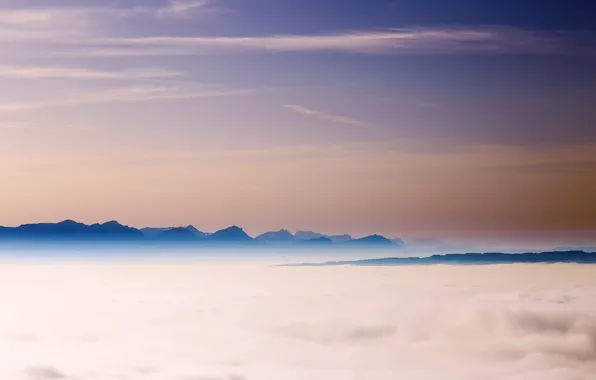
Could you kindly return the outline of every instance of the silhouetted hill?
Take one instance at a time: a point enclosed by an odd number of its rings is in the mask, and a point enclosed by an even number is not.
[[[194,226],[190,225],[186,227],[153,228],[144,228],[140,231],[149,239],[162,240],[169,240],[173,241],[178,240],[190,241],[195,240],[200,240],[206,238],[209,234],[197,230]]]
[[[552,250],[555,251],[576,251],[580,250],[588,252],[596,252],[596,245],[571,245],[569,246],[557,247]]]
[[[294,241],[294,236],[289,231],[282,229],[282,230],[271,232],[267,232],[256,237],[256,240],[264,242],[289,242]]]
[[[348,241],[352,240],[352,238],[351,236],[346,234],[347,235],[336,235],[328,236],[329,240],[330,238],[333,243],[344,243]]]
[[[324,236],[317,238],[300,241],[299,243],[303,245],[333,245],[333,241],[329,238]]]
[[[179,241],[190,241],[197,240],[200,238],[187,228],[183,227],[176,227],[178,228],[173,228],[160,232],[152,238],[160,240]]]
[[[142,237],[143,235],[138,229],[122,225],[116,221],[111,221],[103,224],[95,224],[90,226],[91,230],[99,234],[129,236]]]
[[[58,223],[25,224],[15,228],[14,232],[22,236],[53,236],[80,235],[86,233],[91,233],[90,226],[70,220],[66,220]]]
[[[11,228],[3,227],[0,231],[0,238],[4,238],[34,240],[86,240],[109,239],[123,240],[124,239],[141,239],[145,236],[137,229],[125,226],[115,221],[99,224],[88,225],[70,220],[66,220],[58,223],[25,224],[17,227]]]
[[[401,248],[405,247],[406,245],[405,241],[401,239],[397,238],[393,239],[390,240],[397,246]]]
[[[300,241],[316,239],[323,237],[327,237],[325,235],[318,233],[310,231],[297,231],[294,235],[296,240]]]
[[[186,227],[186,229],[198,237],[205,237],[210,235],[210,234],[203,232],[191,225],[190,225]]]
[[[565,263],[588,264],[596,264],[596,252],[574,251],[559,251],[555,252],[524,253],[518,254],[494,253],[475,253],[436,255],[425,257],[389,258],[349,261],[331,262],[316,264],[297,264],[297,266],[338,266],[342,265],[365,266],[394,266],[417,265],[482,265],[505,264],[528,263]]]
[[[161,228],[156,228],[146,227],[148,228],[143,228],[140,230],[145,236],[150,238],[158,235],[163,232],[171,229],[175,227]]]
[[[346,242],[345,244],[352,245],[360,245],[360,246],[364,245],[385,246],[395,246],[396,244],[390,240],[382,236],[378,235],[372,235],[362,238],[358,239],[354,239]]]
[[[215,242],[248,242],[254,240],[248,234],[247,235],[241,227],[233,226],[228,228],[218,231],[209,236],[208,240]]]
[[[16,241],[25,242],[48,241],[83,241],[106,242],[121,241],[170,242],[225,243],[234,243],[239,245],[256,241],[273,245],[277,244],[289,246],[292,242],[297,246],[320,245],[332,245],[339,248],[344,247],[357,246],[370,248],[390,246],[395,246],[391,241],[377,234],[360,239],[354,239],[349,235],[342,235],[328,236],[310,231],[299,231],[294,235],[285,229],[265,233],[254,239],[238,226],[234,226],[218,231],[213,234],[202,232],[191,225],[185,227],[145,228],[141,230],[123,225],[115,221],[89,225],[71,220],[65,220],[58,223],[48,223],[26,224],[16,227],[0,227],[0,241]]]

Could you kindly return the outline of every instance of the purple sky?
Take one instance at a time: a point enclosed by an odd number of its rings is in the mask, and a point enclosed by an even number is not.
[[[489,1],[277,0],[93,1],[1,0],[0,13],[0,171],[3,175],[0,191],[0,225],[73,218],[87,223],[115,219],[135,226],[192,224],[207,231],[238,223],[254,234],[272,229],[312,229],[330,233],[382,233],[394,236],[505,236],[561,234],[591,236],[596,228],[596,204],[592,194],[596,184],[596,50],[594,6],[557,1]]]

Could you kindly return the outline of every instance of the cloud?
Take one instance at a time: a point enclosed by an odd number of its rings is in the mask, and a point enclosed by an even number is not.
[[[188,99],[213,97],[236,96],[247,95],[253,93],[253,90],[241,89],[228,89],[218,90],[190,88],[183,88],[168,86],[139,86],[137,87],[130,87],[118,88],[100,91],[76,93],[60,99],[52,99],[30,102],[0,103],[0,112],[16,112],[30,110],[70,106],[81,105],[115,103],[138,102],[162,100]]]
[[[305,115],[306,115],[323,120],[331,121],[337,123],[352,125],[363,127],[372,127],[375,126],[371,123],[366,122],[343,116],[334,115],[328,113],[307,108],[303,106],[297,105],[283,105],[283,107]]]
[[[171,15],[186,15],[197,9],[205,7],[210,3],[206,0],[172,0],[169,5],[163,8],[158,8],[157,11],[158,14]]]
[[[576,161],[554,162],[520,165],[513,167],[509,166],[501,167],[495,167],[494,170],[516,170],[523,173],[547,173],[568,174],[583,173],[587,174],[596,173],[596,160],[594,158],[590,160]]]
[[[5,354],[0,365],[1,378],[30,380],[103,378],[214,380],[342,379],[539,380],[589,380],[596,371],[596,307],[593,302],[596,283],[593,267],[574,265],[534,265],[470,267],[275,268],[253,264],[175,261],[169,253],[162,263],[55,263],[52,267],[24,264],[0,269],[6,284],[0,292],[1,299],[12,306],[0,316],[0,350]],[[9,336],[28,330],[45,339],[32,342],[19,342]],[[99,339],[83,342],[80,338],[93,335]],[[230,362],[242,364],[230,370]]]
[[[110,17],[123,18],[137,16],[147,16],[156,17],[188,15],[200,8],[205,8],[210,3],[206,0],[172,0],[165,4],[160,6],[140,6],[124,7],[110,6],[98,7],[94,6],[86,7],[47,7],[11,8],[0,8],[0,26],[11,26],[25,28],[39,28],[56,27],[58,23],[67,19],[72,19],[79,18],[79,21],[88,21],[94,18]]]
[[[54,368],[49,366],[32,366],[26,369],[26,373],[27,379],[34,380],[62,379],[66,377],[63,374]]]
[[[231,374],[227,376],[201,376],[203,375],[195,376],[190,376],[184,379],[185,380],[244,380],[246,379],[242,376],[234,374]]]
[[[396,326],[341,326],[334,324],[326,326],[312,325],[302,323],[290,325],[283,331],[290,337],[303,340],[314,343],[321,344],[346,344],[363,342],[390,337],[396,333]]]
[[[44,7],[0,8],[0,40],[9,43],[22,40],[61,44],[66,42],[81,41],[105,32],[110,33],[113,23],[123,19],[136,18],[146,18],[160,20],[176,19],[193,15],[200,9],[211,12],[214,8],[208,6],[209,1],[193,0],[173,0],[165,4],[153,6],[147,5],[123,7],[113,6],[65,7]]]
[[[573,33],[564,33],[546,32],[510,27],[488,27],[484,28],[421,28],[353,31],[333,34],[309,35],[283,35],[226,37],[182,36],[155,36],[106,39],[100,40],[103,44],[117,46],[126,46],[130,49],[166,47],[184,49],[198,53],[237,52],[256,50],[286,52],[307,52],[328,51],[373,54],[429,53],[442,54],[465,53],[485,53],[551,54],[574,50]]]
[[[0,122],[0,129],[27,129],[31,128],[31,126],[26,124],[9,122]]]
[[[0,77],[28,79],[45,79],[49,78],[72,79],[145,79],[166,78],[179,77],[183,73],[161,69],[139,69],[120,71],[104,71],[92,69],[80,68],[42,67],[18,66],[0,66]]]
[[[277,52],[337,52],[367,54],[542,54],[576,53],[595,54],[594,34],[565,31],[547,31],[512,27],[508,26],[462,27],[455,26],[394,28],[344,31],[324,34],[282,34],[223,36],[169,35],[160,33],[158,28],[152,35],[128,35],[111,30],[110,25],[119,19],[133,17],[168,18],[193,15],[196,10],[213,11],[210,3],[200,0],[179,0],[160,6],[65,8],[45,8],[9,9],[0,10],[0,30],[5,41],[28,40],[49,43],[66,50],[72,54],[105,55],[150,55],[238,53],[250,51]]]

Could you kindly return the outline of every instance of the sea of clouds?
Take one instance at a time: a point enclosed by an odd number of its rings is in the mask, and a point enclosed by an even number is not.
[[[522,380],[596,380],[596,266],[568,265],[509,265],[474,267],[273,267],[262,265],[187,263],[75,263],[29,264],[0,265],[0,379],[15,380],[79,379],[214,380],[365,380],[369,379]]]

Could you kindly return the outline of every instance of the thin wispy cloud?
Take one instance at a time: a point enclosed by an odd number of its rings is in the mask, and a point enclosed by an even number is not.
[[[9,122],[0,122],[0,129],[27,129],[31,128],[31,126],[26,124],[17,123]]]
[[[251,94],[254,91],[245,89],[225,89],[221,90],[182,88],[163,86],[147,86],[145,87],[129,87],[112,89],[104,91],[86,92],[72,94],[59,99],[53,99],[31,102],[0,103],[0,112],[16,112],[49,108],[96,104],[122,103],[135,102],[145,102],[159,100],[174,100],[215,97],[238,96]]]
[[[192,12],[197,9],[205,7],[210,3],[206,0],[172,0],[168,6],[161,8],[157,8],[157,14],[170,15],[186,15]]]
[[[69,124],[51,125],[43,123],[39,124],[29,124],[17,122],[0,122],[0,129],[25,130],[36,130],[41,128],[48,129],[48,128],[66,130],[72,130],[88,132],[93,130],[94,128],[88,125],[74,124]]]
[[[319,119],[333,122],[343,124],[353,125],[361,127],[371,127],[375,126],[371,123],[359,120],[344,116],[334,115],[329,113],[308,108],[300,105],[295,105],[290,104],[282,106],[285,108],[291,110],[298,113]]]
[[[181,77],[183,73],[162,69],[133,69],[121,71],[106,71],[83,68],[40,67],[22,66],[0,66],[0,77],[11,78],[34,79],[135,79],[155,79]]]
[[[159,56],[166,55],[240,53],[249,51],[278,52],[337,52],[367,54],[455,54],[460,53],[491,54],[551,54],[569,52],[594,53],[596,37],[570,32],[545,31],[506,26],[443,27],[439,26],[344,31],[324,34],[284,34],[217,36],[171,34],[171,23],[143,35],[128,35],[109,27],[119,19],[130,17],[144,17],[163,19],[192,16],[203,11],[210,11],[214,9],[207,0],[173,0],[158,6],[105,7],[0,9],[0,38],[6,42],[33,41],[49,45],[51,50],[80,55],[101,56]]]
[[[21,27],[43,27],[54,26],[56,22],[68,18],[74,17],[89,18],[97,16],[101,16],[124,17],[142,15],[151,16],[175,16],[188,15],[201,8],[206,8],[210,3],[206,0],[172,0],[165,4],[160,6],[137,6],[127,7],[105,6],[75,7],[40,7],[18,8],[4,8],[0,7],[0,25],[9,25]]]
[[[8,42],[19,40],[50,44],[54,51],[69,51],[73,54],[101,56],[203,54],[239,53],[248,51],[291,52],[336,52],[370,54],[450,54],[465,53],[488,54],[552,54],[569,52],[594,54],[596,44],[592,43],[596,38],[571,32],[542,31],[511,27],[432,27],[373,30],[359,30],[325,34],[296,35],[290,34],[221,36],[171,35],[156,30],[150,35],[140,36],[114,35],[109,27],[114,19],[134,16],[163,17],[192,15],[196,9],[210,9],[204,1],[177,1],[161,7],[105,8],[87,8],[0,10],[0,38]]]
[[[190,16],[200,9],[211,10],[208,0],[172,0],[165,4],[156,6],[149,5],[126,7],[120,7],[109,5],[105,6],[73,7],[49,7],[45,6],[22,8],[0,8],[0,39],[5,41],[24,40],[51,41],[60,43],[75,39],[80,41],[97,35],[98,31],[110,31],[110,25],[115,21],[128,18],[141,17],[156,19],[180,18]]]
[[[562,52],[571,48],[572,35],[536,31],[509,27],[501,28],[431,28],[391,29],[383,31],[354,31],[335,34],[313,35],[284,35],[227,37],[181,36],[155,36],[128,38],[99,39],[94,42],[97,47],[105,48],[126,47],[131,50],[148,48],[148,54],[152,54],[156,48],[167,48],[186,49],[182,52],[212,53],[254,51],[299,52],[315,52],[328,51],[370,54],[429,53],[521,53],[542,54]]]

